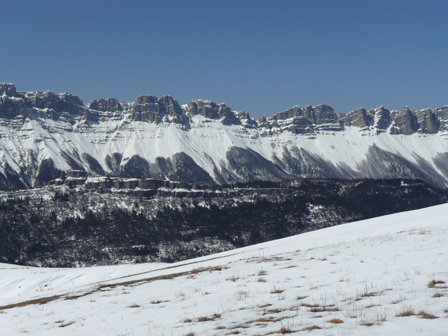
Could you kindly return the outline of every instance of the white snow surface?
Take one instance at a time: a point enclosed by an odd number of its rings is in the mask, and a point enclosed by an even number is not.
[[[356,171],[365,159],[368,149],[373,145],[404,158],[415,163],[421,158],[427,161],[429,165],[445,176],[432,161],[440,154],[448,152],[448,139],[446,133],[428,134],[415,133],[411,135],[392,135],[387,132],[377,134],[377,129],[362,129],[355,127],[347,127],[342,131],[319,131],[318,136],[299,135],[286,131],[265,135],[266,129],[246,128],[240,125],[224,125],[218,120],[213,120],[200,116],[193,116],[188,131],[183,125],[168,123],[158,124],[128,120],[129,116],[125,114],[122,120],[110,119],[99,122],[76,121],[75,126],[61,120],[57,122],[50,119],[19,121],[16,126],[0,122],[0,172],[4,173],[1,162],[6,162],[17,172],[24,170],[34,160],[40,162],[51,157],[56,168],[69,171],[70,167],[60,153],[87,153],[96,159],[105,171],[110,172],[105,162],[106,156],[115,153],[123,153],[122,165],[136,154],[153,163],[158,156],[168,158],[177,153],[183,152],[187,154],[202,168],[214,177],[214,168],[227,162],[226,154],[232,146],[252,149],[270,161],[275,157],[282,157],[285,149],[302,148],[337,166],[347,166]],[[78,161],[84,168],[89,171],[87,162]]]
[[[96,267],[77,269],[48,269],[0,264],[0,334],[4,336],[24,334],[37,335],[228,335],[236,334],[247,335],[305,334],[324,335],[447,335],[448,325],[448,204],[351,223],[209,256],[172,264],[150,264]],[[434,279],[434,286],[429,286]]]

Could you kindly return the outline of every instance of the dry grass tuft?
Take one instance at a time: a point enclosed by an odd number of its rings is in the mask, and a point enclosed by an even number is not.
[[[310,331],[318,329],[322,329],[322,328],[316,325],[312,325],[312,326],[305,328],[305,330]]]
[[[259,276],[265,276],[269,273],[267,271],[262,268],[257,272],[258,277]]]
[[[422,318],[427,319],[437,319],[438,317],[432,314],[431,314],[424,310],[420,310],[417,315],[418,315]]]
[[[70,322],[66,322],[59,325],[59,328],[61,328],[69,326],[75,323],[75,321],[68,321]]]
[[[285,327],[281,327],[276,333],[281,334],[287,334],[295,332],[289,328]]]
[[[415,312],[413,308],[409,305],[403,304],[401,308],[396,312],[396,316],[399,317],[405,317],[415,315]]]
[[[302,302],[300,305],[304,307],[312,308],[316,308],[320,306],[317,304],[306,303]]]
[[[238,280],[239,278],[238,276],[234,275],[230,277],[226,279],[226,280],[234,282]]]
[[[338,318],[335,318],[328,321],[330,323],[337,324],[344,323],[343,320],[342,320]]]
[[[441,293],[434,293],[433,297],[436,298],[442,297],[445,296]]]
[[[198,318],[197,321],[200,322],[214,321],[216,319],[221,317],[221,315],[219,314],[214,314],[210,316],[203,316]]]
[[[271,309],[267,311],[269,314],[277,314],[283,311],[284,310],[278,309]]]
[[[274,286],[270,293],[273,294],[280,294],[284,292],[284,289]]]

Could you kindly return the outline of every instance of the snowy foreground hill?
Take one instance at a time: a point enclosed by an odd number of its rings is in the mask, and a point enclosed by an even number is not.
[[[446,335],[448,328],[448,252],[447,248],[448,226],[448,204],[352,223],[174,264],[149,264],[95,267],[79,269],[53,269],[22,267],[5,264],[0,265],[0,323],[2,336],[23,334],[38,335],[228,335],[274,335],[278,334],[353,335]]]

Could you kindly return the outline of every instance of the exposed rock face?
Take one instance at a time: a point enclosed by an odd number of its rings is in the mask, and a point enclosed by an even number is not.
[[[266,128],[278,128],[298,134],[309,134],[319,130],[326,130],[330,131],[334,130],[339,131],[342,129],[337,116],[332,108],[327,105],[319,105],[315,107],[307,106],[302,110],[299,106],[295,106],[287,111],[281,112],[271,117],[261,121],[261,127]]]
[[[16,117],[17,116],[26,116],[27,114],[26,102],[22,99],[13,99],[6,95],[2,95],[4,96],[0,96],[0,118],[12,119]]]
[[[390,130],[391,134],[403,134],[408,135],[412,134],[418,130],[418,125],[417,118],[407,106],[402,108],[398,114],[397,114]]]
[[[299,117],[303,117],[303,113],[302,109],[298,106],[294,106],[294,107],[283,112],[281,112],[271,117],[272,120],[283,120],[291,118]]]
[[[417,119],[417,123],[420,127],[419,131],[422,133],[429,134],[434,134],[438,132],[440,126],[440,122],[432,111],[432,110],[428,108],[429,109],[420,110],[415,112],[415,115]]]
[[[107,98],[109,99],[103,99],[93,100],[89,105],[89,109],[91,109],[106,112],[111,112],[122,111],[123,109],[121,105],[116,99],[112,98]]]
[[[157,97],[151,96],[139,96],[134,102],[131,112],[132,114],[132,119],[135,121],[145,121],[157,123],[161,123],[161,117],[162,111],[160,106],[157,101]]]
[[[16,97],[17,91],[16,93],[16,89],[14,85],[10,83],[0,83],[0,96],[4,95],[4,94],[10,97]]]
[[[439,130],[446,131],[448,131],[448,106],[443,106],[445,107],[441,107],[434,110],[434,113],[440,123],[440,126]]]
[[[382,106],[373,110],[369,110],[369,114],[374,116],[374,124],[373,126],[380,132],[388,129],[391,123],[391,115],[390,111]]]
[[[47,108],[55,110],[57,112],[68,112],[71,114],[81,114],[84,108],[82,100],[78,97],[72,95],[68,93],[64,93],[56,94],[52,92],[48,91],[42,92],[27,92],[24,94],[24,98],[28,107],[43,109]]]
[[[366,127],[373,125],[373,117],[371,114],[367,114],[367,113],[366,109],[362,108],[350,112],[346,115],[339,115],[339,120],[341,120],[342,121],[344,126],[351,126],[363,128]]]
[[[319,105],[315,107],[314,106],[315,116],[315,122],[317,125],[322,124],[328,124],[337,123],[338,121],[337,115],[331,107],[327,105]]]
[[[229,118],[231,119],[235,117],[230,108],[222,103],[218,104],[210,101],[204,100],[191,100],[187,105],[186,112],[192,115],[201,115],[207,118],[212,119],[219,119],[223,117]]]
[[[185,118],[182,110],[177,101],[170,96],[165,96],[158,99],[154,96],[139,96],[135,101],[131,110],[132,118],[135,121],[143,121],[155,123],[168,122],[179,123],[181,124],[185,122]]]

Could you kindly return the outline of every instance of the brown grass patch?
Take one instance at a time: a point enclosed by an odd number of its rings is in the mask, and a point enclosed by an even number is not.
[[[415,315],[415,313],[413,309],[406,309],[408,310],[403,310],[397,313],[396,316],[399,317],[405,317]]]
[[[75,321],[68,321],[70,322],[66,322],[59,325],[59,328],[61,328],[69,326],[75,323]]]
[[[62,295],[57,295],[30,300],[25,301],[7,305],[3,306],[0,306],[0,311],[2,310],[31,305],[36,304],[42,305],[43,304],[60,299],[73,300],[89,295],[101,290],[110,289],[120,286],[124,286],[139,285],[155,281],[166,280],[170,280],[178,277],[183,276],[205,272],[219,271],[224,268],[220,266],[216,266],[214,267],[200,268],[195,270],[176,273],[141,279],[121,282],[116,283],[112,284],[103,284],[92,290],[78,295],[70,295],[66,294]]]
[[[197,321],[200,322],[214,321],[216,319],[221,317],[221,315],[219,314],[214,314],[210,316],[203,316],[198,318]]]
[[[427,319],[437,319],[438,317],[432,314],[431,314],[424,310],[420,310],[422,311],[419,311],[417,315],[418,315],[422,318]]]
[[[295,332],[289,328],[285,327],[281,327],[276,333],[281,334],[287,334]]]
[[[300,305],[304,307],[312,308],[316,308],[320,306],[317,304],[306,303],[302,302]]]
[[[226,279],[226,280],[234,282],[238,280],[239,278],[240,277],[234,275],[230,277]]]
[[[49,302],[54,301],[64,296],[62,295],[53,295],[55,296],[41,298],[37,299],[29,300],[13,304],[6,305],[4,306],[0,306],[0,310],[8,309],[30,305],[37,304],[41,305]]]
[[[332,319],[328,321],[326,321],[330,323],[337,324],[344,323],[343,320],[342,320],[338,318],[333,318],[335,319]]]
[[[310,331],[318,329],[322,329],[322,328],[316,325],[312,325],[312,326],[305,328],[305,330]]]
[[[281,288],[276,288],[278,287],[274,286],[270,293],[273,294],[280,294],[284,292],[285,290]]]

